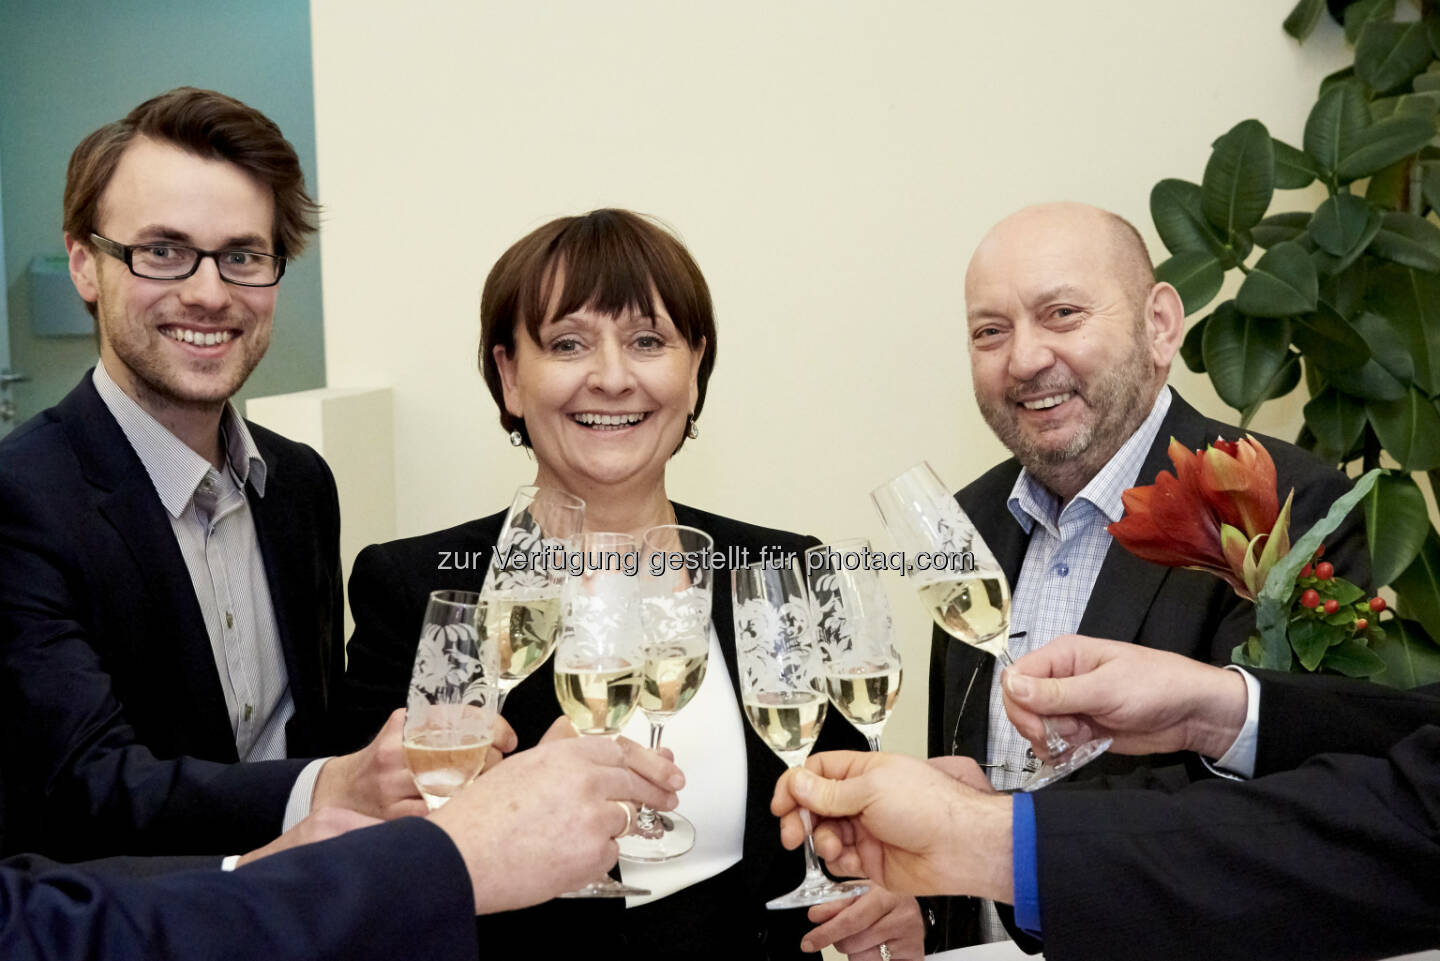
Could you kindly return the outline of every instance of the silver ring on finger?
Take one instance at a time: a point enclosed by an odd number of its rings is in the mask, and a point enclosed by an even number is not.
[[[616,800],[615,802],[625,814],[625,825],[623,829],[611,837],[619,838],[628,834],[631,828],[633,815],[632,814],[630,805],[624,801]]]
[[[891,950],[886,942],[881,942],[879,946],[879,951],[882,961],[891,961],[892,955]]]

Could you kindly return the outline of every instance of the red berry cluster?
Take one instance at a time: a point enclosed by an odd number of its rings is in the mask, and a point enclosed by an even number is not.
[[[1328,593],[1335,583],[1335,571],[1332,563],[1320,560],[1325,551],[1322,544],[1316,551],[1310,563],[1306,563],[1299,572],[1297,586],[1302,588],[1298,599],[1300,606],[1312,612],[1317,609],[1327,617],[1336,614],[1341,608],[1340,601],[1333,597],[1324,597],[1322,593]],[[1358,634],[1369,628],[1369,619],[1363,615],[1367,613],[1378,615],[1386,609],[1386,601],[1381,597],[1375,596],[1355,602],[1351,607],[1354,611],[1353,630]]]

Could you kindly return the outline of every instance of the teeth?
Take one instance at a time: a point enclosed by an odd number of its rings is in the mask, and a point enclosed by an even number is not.
[[[163,330],[164,334],[174,340],[199,346],[212,346],[226,343],[233,339],[234,335],[232,331],[204,332],[204,333],[185,328],[172,328]]]
[[[647,415],[643,413],[609,414],[585,413],[571,415],[575,421],[588,426],[605,427],[616,427],[633,425],[643,420]]]
[[[1073,396],[1073,392],[1067,392],[1065,393],[1051,396],[1037,400],[1023,402],[1023,406],[1027,409],[1032,410],[1042,410],[1057,406]]]

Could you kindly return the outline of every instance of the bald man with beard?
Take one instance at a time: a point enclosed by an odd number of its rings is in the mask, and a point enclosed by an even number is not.
[[[1184,306],[1172,285],[1156,281],[1143,240],[1132,225],[1114,213],[1072,202],[1024,208],[995,225],[978,246],[966,271],[965,300],[973,389],[984,420],[1013,455],[958,492],[957,498],[1002,567],[1012,588],[1011,652],[1017,659],[1059,635],[1076,633],[1131,642],[1223,665],[1254,630],[1254,608],[1212,574],[1149,564],[1113,543],[1105,527],[1122,516],[1121,492],[1151,482],[1171,465],[1166,452],[1172,437],[1193,450],[1246,432],[1201,415],[1165,383],[1184,331]],[[932,641],[929,755],[964,755],[986,764],[994,787],[1016,788],[1040,762],[1005,716],[994,658],[937,630]],[[1290,534],[1298,539],[1350,485],[1342,473],[1289,443],[1261,436],[1275,463],[1280,497],[1295,488]],[[1007,934],[992,904],[966,898],[935,903],[931,949],[1003,939]],[[1078,772],[1078,780],[1128,774],[1131,783],[1172,789],[1202,771],[1181,767],[1180,756],[1124,757],[1106,754]],[[1368,583],[1369,564],[1361,519],[1353,515],[1327,543],[1327,557],[1352,582]]]

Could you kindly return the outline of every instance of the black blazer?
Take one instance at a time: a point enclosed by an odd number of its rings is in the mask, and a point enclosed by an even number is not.
[[[143,880],[93,872],[94,864],[38,870],[0,861],[0,956],[10,961],[88,961],[101,957],[115,961],[192,961],[389,961],[400,958],[472,961],[476,956],[472,886],[457,848],[441,830],[419,819],[406,818],[276,854],[235,872],[193,871]]]
[[[1085,959],[1338,959],[1390,957],[1440,945],[1440,698],[1433,693],[1402,693],[1364,682],[1257,672],[1262,684],[1256,775],[1267,775],[1242,784],[1211,779],[1171,794],[1155,791],[1040,791],[1035,797],[1038,875],[1046,957],[1058,961]],[[1328,752],[1291,771],[1292,761],[1322,751]]]
[[[1204,572],[1160,566],[1141,560],[1116,543],[1111,543],[1078,630],[1081,634],[1137,643],[1217,664],[1230,663],[1232,650],[1254,632],[1254,608],[1218,577]],[[989,730],[988,704],[995,659],[934,629],[930,674],[929,755],[961,754],[986,761]],[[1013,457],[987,472],[955,495],[1014,586],[1017,582],[1030,538],[1005,505],[1021,467]],[[1257,435],[1275,462],[1280,500],[1294,487],[1291,526],[1292,541],[1312,526],[1351,485],[1344,475],[1307,452],[1277,439]],[[1167,453],[1171,437],[1196,450],[1220,437],[1236,439],[1245,434],[1232,426],[1204,417],[1172,391],[1171,405],[1138,474],[1137,485],[1151,483],[1161,470],[1174,470]],[[1327,539],[1326,556],[1347,579],[1367,586],[1370,569],[1362,516],[1357,510]],[[1174,788],[1188,779],[1180,756],[1138,758],[1107,754],[1090,763],[1071,780],[1089,780],[1145,768],[1155,772],[1153,786]],[[967,899],[948,903],[940,911],[944,935],[937,945],[954,948],[978,941],[978,902]]]
[[[0,752],[6,789],[5,850],[33,850],[68,860],[116,854],[238,853],[276,836],[301,760],[236,765],[237,755],[208,635],[170,521],[141,462],[101,400],[88,374],[61,403],[18,428],[0,443]],[[268,468],[265,497],[247,488],[284,652],[295,713],[287,727],[289,754],[298,758],[327,752],[327,707],[343,671],[337,497],[330,470],[313,450],[252,424],[250,429]]]
[[[742,862],[720,875],[641,908],[628,911],[615,899],[594,902],[560,901],[487,921],[481,941],[532,945],[536,930],[547,931],[547,950],[557,957],[572,949],[592,959],[596,951],[613,950],[617,957],[695,957],[800,958],[800,938],[812,927],[802,910],[766,912],[763,903],[797,886],[803,874],[802,854],[781,849],[777,821],[768,811],[773,787],[785,767],[745,724],[748,794]],[[352,745],[368,740],[393,709],[404,705],[426,599],[436,589],[480,590],[504,512],[443,531],[368,547],[357,557],[348,589],[356,628],[349,643],[342,727]],[[753,526],[676,504],[677,522],[702,529],[714,538],[716,552],[747,548],[751,560],[758,560],[761,547],[796,554],[820,542],[795,534]],[[553,693],[553,658],[507,696],[505,717],[516,730],[522,749],[533,745],[560,713]],[[712,618],[733,686],[739,691],[729,575],[716,571]],[[814,751],[865,748],[865,741],[843,718],[832,715],[823,728]],[[605,924],[606,934],[597,940],[591,923]],[[537,813],[536,830],[554,829]]]

